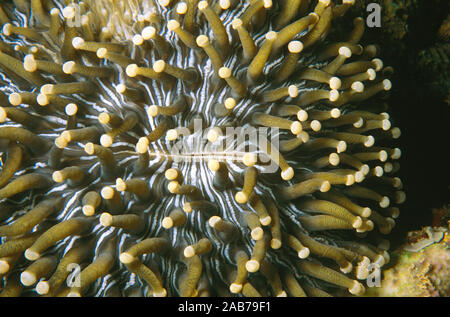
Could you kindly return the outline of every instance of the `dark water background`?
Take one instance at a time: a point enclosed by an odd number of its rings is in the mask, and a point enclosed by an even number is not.
[[[401,209],[401,215],[393,234],[397,236],[395,242],[401,243],[408,231],[415,230],[432,223],[432,208],[448,207],[449,201],[449,172],[450,158],[449,154],[450,138],[449,92],[450,88],[450,46],[449,42],[450,32],[450,1],[429,0],[423,1],[405,0],[401,1],[365,1],[351,13],[365,17],[368,13],[364,11],[366,3],[375,2],[381,4],[383,19],[381,28],[367,28],[365,35],[371,42],[380,44],[382,58],[386,66],[390,65],[394,67],[394,74],[391,79],[393,83],[389,103],[394,125],[401,128],[400,146],[402,151],[400,176],[404,184],[407,199]]]

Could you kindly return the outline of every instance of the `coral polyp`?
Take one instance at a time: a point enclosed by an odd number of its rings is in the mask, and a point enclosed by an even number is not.
[[[395,177],[401,152],[394,144],[401,131],[391,123],[384,97],[391,86],[392,67],[384,67],[376,45],[363,43],[365,20],[344,18],[354,1],[307,0],[185,1],[84,1],[18,0],[0,5],[0,19],[3,26],[0,44],[1,95],[0,130],[2,168],[0,176],[0,272],[3,296],[325,296],[341,294],[342,288],[355,295],[364,294],[364,281],[372,271],[388,262],[389,235],[405,196],[400,178]],[[332,27],[340,22],[353,27],[346,35]],[[74,283],[70,273],[77,268],[80,273]]]

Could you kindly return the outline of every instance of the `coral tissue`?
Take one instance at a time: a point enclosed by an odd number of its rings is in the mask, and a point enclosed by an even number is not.
[[[361,18],[349,19],[345,14],[355,1],[305,0],[229,0],[222,1],[84,0],[18,0],[0,3],[0,71],[1,75],[0,140],[1,161],[0,184],[0,296],[326,296],[342,294],[342,290],[355,295],[364,294],[366,280],[375,265],[381,267],[388,262],[389,235],[399,214],[399,206],[405,199],[401,180],[395,176],[401,151],[395,144],[401,130],[392,125],[385,101],[392,72],[378,57],[378,47],[363,40],[365,21]],[[253,147],[250,139],[228,131],[265,131],[266,146]],[[81,274],[75,284],[69,275],[77,266]]]

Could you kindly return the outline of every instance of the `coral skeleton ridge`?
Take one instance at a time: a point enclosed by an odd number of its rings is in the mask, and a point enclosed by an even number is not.
[[[392,124],[385,101],[393,69],[378,59],[379,47],[363,41],[365,25],[363,18],[350,19],[344,15],[355,1],[305,0],[146,1],[107,0],[16,0],[0,3],[0,63],[1,85],[0,130],[0,296],[327,296],[340,294],[342,289],[354,295],[363,295],[371,265],[384,266],[389,260],[389,235],[399,214],[399,206],[406,198],[398,177],[400,149],[395,146],[401,130]],[[241,136],[239,131],[265,131],[263,146]],[[79,283],[68,283],[74,266],[80,268]],[[338,31],[335,25],[345,25],[346,32]]]

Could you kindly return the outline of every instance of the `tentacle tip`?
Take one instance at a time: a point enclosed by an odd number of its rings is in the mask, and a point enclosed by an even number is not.
[[[193,211],[192,206],[190,203],[185,203],[183,206],[183,210],[187,213],[189,213]]]
[[[81,49],[84,44],[85,44],[85,40],[83,38],[79,37],[74,37],[72,40],[72,46],[76,49]]]
[[[47,106],[50,102],[50,101],[47,95],[41,93],[39,94],[38,95],[36,99],[37,103],[42,106]]]
[[[50,289],[50,284],[46,281],[40,281],[36,286],[36,292],[40,295],[45,295],[49,293]]]
[[[7,115],[6,110],[2,107],[0,107],[0,123],[4,123],[6,120],[7,119]]]
[[[338,154],[336,153],[331,153],[329,156],[329,163],[333,166],[335,166],[339,165],[340,161],[340,158]]]
[[[391,132],[390,130],[393,139],[397,139],[400,138],[401,134],[401,132],[400,128],[396,127],[395,127],[391,129]]]
[[[290,85],[288,88],[288,93],[289,97],[294,98],[296,98],[298,95],[299,90],[298,89],[296,85]]]
[[[132,255],[126,252],[124,252],[120,254],[119,259],[121,263],[127,264],[132,263],[135,259],[136,258]]]
[[[353,124],[354,127],[357,128],[361,128],[364,124],[364,119],[360,117],[360,118],[357,119]],[[360,82],[356,82],[353,84],[355,84]],[[363,89],[362,87],[361,91],[362,93]],[[354,89],[357,91],[359,90]],[[362,86],[362,83],[361,84]],[[352,86],[353,88],[353,85]]]
[[[101,214],[100,219],[100,224],[104,226],[104,227],[108,227],[112,225],[113,223],[113,216],[110,214],[105,212]]]
[[[20,105],[22,102],[22,98],[20,94],[15,92],[9,95],[8,100],[11,105],[16,106]]]
[[[341,153],[346,151],[347,147],[347,143],[344,141],[339,141],[337,146],[336,149],[337,149],[337,153]]]
[[[302,249],[298,251],[298,256],[300,259],[304,259],[308,257],[310,254],[310,249],[306,247],[302,248]]]
[[[102,48],[97,49],[96,53],[97,57],[102,59],[106,57],[108,53],[108,50],[106,48],[102,47]]]
[[[232,23],[232,28],[236,30],[237,29],[243,25],[243,21],[241,19],[237,18],[233,20]]]
[[[384,249],[383,253],[382,253],[385,260],[385,264],[389,263],[390,261],[390,257],[389,253],[385,250]]]
[[[263,0],[263,5],[265,9],[268,9],[272,7],[273,3],[273,1],[271,0]]]
[[[221,67],[218,72],[219,77],[225,79],[231,77],[232,73],[230,68],[226,67]]]
[[[30,249],[27,249],[24,254],[25,258],[31,261],[33,261],[37,260],[40,256],[40,254],[39,253],[34,251]]]
[[[166,139],[169,141],[173,141],[177,139],[178,137],[178,133],[176,129],[169,129],[166,133]]]
[[[402,153],[401,149],[397,148],[394,148],[394,150],[391,156],[391,158],[395,160],[400,158]]]
[[[354,281],[354,283],[352,287],[348,289],[351,294],[356,295],[360,295],[364,294],[365,290],[364,286],[359,282],[358,281]]]
[[[374,263],[380,266],[380,267],[384,266],[385,262],[385,259],[383,255],[381,254],[379,254],[374,261]]]
[[[102,198],[107,199],[112,199],[115,193],[114,189],[113,188],[109,186],[106,186],[102,188],[100,193]]]
[[[360,171],[365,175],[366,175],[370,172],[370,168],[369,165],[365,164],[363,166],[362,164]]]
[[[122,192],[127,190],[127,186],[123,179],[121,178],[117,178],[116,181],[116,189],[121,192]]]
[[[90,205],[86,205],[82,207],[82,211],[84,215],[89,217],[94,215],[95,214],[95,210],[94,206]]]
[[[37,64],[32,54],[27,54],[24,58],[23,65],[24,69],[29,72],[35,72],[37,69]]]
[[[225,98],[224,104],[225,108],[229,110],[235,109],[234,108],[236,105],[237,104],[235,99],[231,97],[230,97],[226,99]]]
[[[248,152],[244,154],[243,158],[243,162],[246,166],[250,167],[255,165],[257,161],[257,154]]]
[[[36,283],[37,279],[36,275],[34,273],[26,271],[25,271],[21,273],[20,278],[21,283],[25,286],[30,286]]]
[[[94,154],[94,144],[92,142],[88,142],[86,145],[85,143],[84,150],[87,154],[92,155]]]
[[[270,225],[270,224],[272,220],[273,219],[269,216],[265,216],[267,217],[263,217],[259,219],[261,224],[264,226],[266,226]]]
[[[173,219],[169,217],[165,217],[162,221],[162,224],[163,228],[168,229],[172,228],[174,224]]]
[[[373,146],[375,142],[375,138],[371,135],[370,135],[368,136],[367,137],[365,143],[364,141],[364,146],[367,147],[371,147]]]
[[[354,174],[355,182],[360,183],[365,179],[365,176],[363,172],[359,171],[358,171]]]
[[[292,179],[294,176],[294,169],[292,167],[288,167],[288,168],[282,171],[281,174],[282,179],[287,181]]]
[[[276,295],[276,297],[287,297],[287,293],[283,290],[281,292]]]
[[[155,292],[153,293],[153,297],[166,297],[167,295],[167,290],[164,288],[162,288],[159,292]]]
[[[170,193],[175,194],[178,190],[180,186],[180,184],[176,181],[171,181],[168,185],[168,187],[167,187]],[[189,203],[185,203],[184,205],[189,205],[190,207],[190,204]]]
[[[350,48],[346,47],[347,46],[342,46],[341,48],[340,46],[338,53],[339,51],[339,55],[343,55],[346,58],[350,58],[352,56],[352,52],[351,52]]]
[[[351,262],[347,262],[347,265],[344,267],[340,267],[340,271],[345,274],[346,274],[350,273],[353,269],[353,266]]]
[[[194,256],[196,254],[195,250],[192,246],[188,246],[185,248],[183,253],[186,258],[190,258]]]
[[[354,184],[356,180],[356,177],[354,175],[350,174],[349,174],[347,175],[346,176],[346,180],[345,184],[346,186],[350,186]]]
[[[127,75],[127,76],[132,77],[136,77],[138,74],[138,70],[139,68],[137,64],[130,64],[126,67],[125,71]]]
[[[135,46],[138,46],[143,45],[144,41],[144,39],[142,35],[140,34],[136,34],[132,37],[132,41]]]
[[[247,271],[251,273],[257,272],[258,271],[260,267],[260,263],[256,260],[250,260],[246,262],[245,266]]]
[[[362,212],[362,216],[366,218],[370,216],[372,212],[370,208],[366,207],[364,208],[363,208]]]
[[[295,121],[291,124],[290,129],[291,133],[295,135],[298,135],[302,130],[302,125],[299,121]]]
[[[209,218],[208,223],[211,227],[215,227],[217,223],[221,221],[221,218],[218,216],[213,216]]]
[[[3,260],[0,260],[0,275],[7,273],[10,269],[10,265],[7,261]]]
[[[232,283],[229,288],[230,292],[234,294],[240,293],[242,290],[243,286],[242,284]]]
[[[148,26],[144,28],[141,33],[142,37],[146,40],[148,40],[152,38],[156,35],[156,29],[152,26]]]
[[[273,238],[270,243],[271,248],[273,249],[277,249],[281,248],[282,244],[282,243],[279,239]]]
[[[230,8],[231,4],[230,0],[219,0],[219,4],[222,10],[226,10]]]
[[[55,171],[54,173],[53,171],[52,177],[53,181],[57,182],[55,183],[60,183],[64,181],[64,179],[63,175],[61,171]]]
[[[399,191],[395,192],[395,203],[400,204],[404,203],[406,199],[406,193],[403,191]]]
[[[209,142],[213,143],[217,141],[219,139],[221,132],[218,128],[210,128],[207,134],[207,138]]]
[[[383,196],[379,203],[379,206],[383,208],[387,208],[388,207],[390,203],[390,199],[386,196]]]
[[[319,190],[321,191],[319,192],[326,192],[330,190],[331,186],[330,182],[328,181],[324,181],[321,185]]]
[[[334,109],[330,110],[330,114],[333,119],[336,119],[340,117],[341,115],[341,111],[337,108],[332,108]]]
[[[316,132],[320,131],[322,128],[322,126],[319,120],[312,120],[310,124],[312,130]]]
[[[198,9],[201,11],[205,10],[208,6],[209,6],[207,1],[200,1],[198,4]]]
[[[100,138],[100,144],[104,147],[110,147],[113,143],[113,139],[110,135],[106,134],[103,134]]]
[[[5,36],[10,36],[12,32],[12,26],[13,28],[12,24],[8,23],[7,23],[3,25],[2,32]]]
[[[61,149],[63,149],[68,145],[68,141],[64,138],[62,136],[58,136],[60,137],[55,138],[54,145],[55,143],[55,146]]]
[[[303,49],[304,47],[302,42],[298,41],[290,41],[288,45],[288,49],[290,53],[296,54],[300,53]]]
[[[337,77],[331,77],[329,81],[329,85],[330,89],[335,90],[339,89],[340,88],[342,83],[340,79]]]
[[[308,113],[304,110],[299,110],[297,113],[297,117],[300,122],[303,122],[307,120],[308,118]]]
[[[353,222],[352,225],[352,227],[356,229],[361,227],[363,223],[363,222],[361,217],[357,216]]]
[[[141,154],[147,153],[149,148],[149,143],[147,138],[143,137],[144,138],[139,139],[136,145],[136,151]]]
[[[339,91],[336,89],[332,89],[334,90],[330,90],[329,95],[329,100],[332,102],[334,102],[338,100],[339,96]]]
[[[240,203],[238,204],[243,204],[247,202],[248,200],[248,196],[243,192],[241,191],[236,193],[235,198],[236,202]]]
[[[268,40],[271,41],[275,41],[278,35],[277,32],[273,31],[268,31],[270,32],[267,32],[265,37],[267,41]]]
[[[74,18],[76,14],[76,9],[71,5],[67,5],[69,6],[64,7],[62,13],[64,18],[66,19],[70,19]]]
[[[173,168],[172,168],[165,170],[165,177],[166,179],[171,181],[175,180],[178,176],[179,174],[177,170]]]
[[[214,159],[210,159],[208,163],[208,167],[211,171],[215,172],[219,170],[220,169],[220,165],[219,161],[218,161]]]
[[[174,19],[167,21],[167,28],[171,31],[173,31],[179,28],[180,27],[180,23],[176,20],[172,20]]]
[[[62,69],[65,74],[73,74],[75,71],[76,63],[73,61],[68,61],[63,64],[63,68]]]
[[[357,266],[355,270],[356,270],[356,274],[355,274],[357,279],[360,280],[366,280],[370,273],[367,267],[368,266]]]
[[[74,103],[70,103],[66,105],[65,110],[66,114],[70,116],[73,116],[77,114],[78,110],[78,106]]]
[[[264,234],[264,232],[262,228],[260,227],[256,227],[251,231],[251,235],[252,239],[256,241],[261,240]]]
[[[210,42],[208,37],[205,35],[200,35],[196,38],[196,42],[198,46],[202,48],[207,46]]]
[[[153,65],[153,70],[157,73],[161,73],[165,70],[167,65],[165,61],[163,60],[157,60]]]

